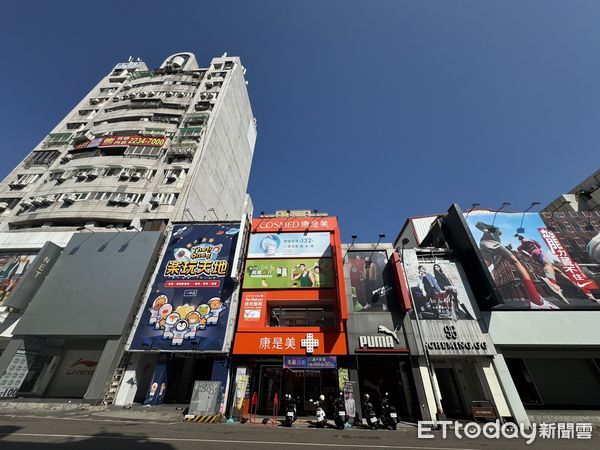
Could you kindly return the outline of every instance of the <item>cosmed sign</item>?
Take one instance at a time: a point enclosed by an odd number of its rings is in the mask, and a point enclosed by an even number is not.
[[[222,223],[210,224],[181,224],[174,227],[170,242],[162,261],[130,346],[130,350],[179,350],[222,351],[229,313],[229,305],[232,288],[232,283],[229,276],[239,231],[238,224]]]

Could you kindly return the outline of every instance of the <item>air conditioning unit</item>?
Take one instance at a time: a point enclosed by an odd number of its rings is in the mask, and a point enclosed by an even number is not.
[[[138,96],[142,98],[146,97],[146,93],[144,92],[140,92],[139,91]]]
[[[179,98],[183,98],[184,96],[185,95],[181,92],[179,92],[175,95]]]
[[[9,186],[13,188],[21,188],[25,186],[25,184],[19,181],[15,181],[9,184]]]
[[[206,99],[207,97],[207,93],[202,93],[200,96],[201,99]]]
[[[31,200],[22,200],[20,204],[23,208],[29,208],[33,205],[32,204]]]
[[[119,195],[112,197],[108,199],[108,203],[111,204],[117,204],[121,202],[121,196]]]
[[[152,97],[156,95],[156,93],[152,91],[147,93],[148,97]]]
[[[99,103],[99,99],[95,98],[93,98],[89,100],[90,104],[95,105]]]
[[[31,204],[34,206],[41,206],[43,203],[43,199],[40,197],[35,197],[31,200]]]
[[[139,172],[133,172],[130,177],[131,177],[132,180],[139,180],[141,177],[141,173]]]
[[[213,82],[211,81],[207,81],[205,84],[206,88],[209,89],[213,87]]]
[[[177,180],[178,176],[174,173],[170,172],[172,173],[167,174],[166,178],[167,178],[168,181],[172,182],[176,180]]]
[[[114,102],[118,102],[120,99],[120,97],[118,96],[114,96],[116,97],[113,97],[112,101]]]
[[[165,93],[166,98],[167,97],[169,97],[173,96],[173,92],[168,91],[168,92]]]
[[[53,203],[55,199],[47,197],[42,197],[41,200],[42,205],[49,205]]]
[[[61,158],[61,162],[64,163],[66,163],[72,160],[73,159],[73,155],[69,153],[67,154]]]
[[[87,173],[87,178],[92,179],[93,179],[97,178],[99,174],[97,169],[94,169]]]
[[[62,199],[64,203],[71,204],[73,204],[76,200],[76,198],[74,194],[68,194]]]
[[[0,211],[6,211],[4,210],[8,209],[9,205],[7,202],[0,202]]]
[[[130,178],[130,174],[129,171],[124,171],[119,175],[119,179],[124,180],[126,180]]]
[[[158,205],[159,203],[159,201],[158,196],[155,195],[150,198],[149,203],[153,205]]]
[[[88,177],[88,172],[79,172],[76,176],[76,177],[78,180],[82,180]]]
[[[56,181],[59,183],[61,183],[67,180],[67,178],[65,174],[62,174],[56,178]]]

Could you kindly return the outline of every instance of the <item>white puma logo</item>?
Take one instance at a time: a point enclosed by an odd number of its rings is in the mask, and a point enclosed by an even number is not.
[[[382,325],[378,325],[378,332],[381,333],[387,334],[393,337],[395,341],[399,344],[400,343],[400,339],[398,337],[396,332],[398,331],[399,327],[398,327],[393,331]]]

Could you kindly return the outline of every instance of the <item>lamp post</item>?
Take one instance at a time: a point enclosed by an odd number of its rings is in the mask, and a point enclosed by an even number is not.
[[[498,213],[499,212],[505,207],[510,205],[510,203],[508,202],[503,202],[500,207],[500,208],[497,209],[494,214],[492,224],[491,224],[493,229],[494,227],[494,225],[496,217]]]
[[[472,207],[468,210],[466,215],[465,218],[465,220],[468,216],[475,208],[480,206],[480,203],[474,203],[470,206]]]
[[[346,252],[343,257],[343,262],[345,262],[349,251],[353,246],[355,242],[355,241],[358,237],[358,236],[353,234],[352,236],[351,234],[351,238],[352,240],[350,245],[347,249]]]
[[[519,228],[517,229],[517,233],[521,234],[525,232],[525,230],[523,227],[523,223],[525,214],[535,206],[539,205],[541,203],[536,201],[535,201],[531,203],[531,204],[527,209],[523,211]]]
[[[412,309],[414,313],[417,330],[419,336],[419,340],[423,349],[427,368],[430,382],[431,384],[437,411],[436,416],[437,421],[445,419],[445,414],[441,402],[441,398],[437,381],[430,359],[427,347],[424,341],[421,329],[419,316],[410,286],[406,272],[406,269],[404,261],[404,247],[410,242],[409,238],[404,237],[401,242],[402,245],[401,250],[401,262],[404,276],[411,303]]]

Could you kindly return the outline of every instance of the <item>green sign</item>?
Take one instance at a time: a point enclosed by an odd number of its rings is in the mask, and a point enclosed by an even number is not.
[[[334,287],[333,263],[331,258],[309,258],[305,259],[272,259],[266,260],[248,259],[246,262],[246,267],[243,285],[244,289],[254,289],[319,288],[330,288]]]

